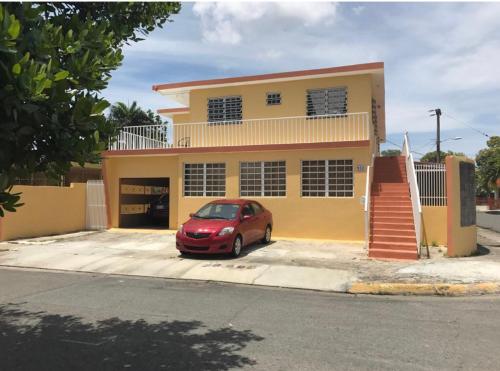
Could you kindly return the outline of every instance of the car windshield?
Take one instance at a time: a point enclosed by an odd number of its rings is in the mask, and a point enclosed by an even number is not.
[[[202,207],[198,212],[193,215],[195,218],[206,219],[217,219],[232,220],[236,219],[237,213],[240,205],[236,204],[223,204],[211,203]]]

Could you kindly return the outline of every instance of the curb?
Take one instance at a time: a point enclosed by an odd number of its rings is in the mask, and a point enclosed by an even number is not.
[[[454,284],[438,283],[434,284],[426,283],[375,282],[354,282],[346,292],[353,294],[389,295],[410,295],[433,296],[460,296],[475,295],[500,294],[500,283],[493,282],[466,284]]]

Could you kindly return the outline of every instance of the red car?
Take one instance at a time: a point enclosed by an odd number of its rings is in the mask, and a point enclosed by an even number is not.
[[[201,253],[205,254],[230,253],[235,257],[239,255],[243,247],[258,241],[269,244],[273,225],[271,212],[263,207],[260,203],[250,200],[239,199],[235,200],[220,200],[211,202],[202,207],[198,212],[190,215],[190,219],[181,225],[176,235],[176,247],[181,253]]]

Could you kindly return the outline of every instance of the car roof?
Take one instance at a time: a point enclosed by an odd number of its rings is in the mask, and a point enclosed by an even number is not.
[[[210,203],[227,204],[235,204],[242,205],[249,202],[256,202],[256,201],[245,199],[221,199],[219,200],[215,200],[210,202]]]

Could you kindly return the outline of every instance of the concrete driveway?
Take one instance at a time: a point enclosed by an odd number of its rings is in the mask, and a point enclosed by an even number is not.
[[[441,248],[431,248],[431,259],[422,259],[418,261],[383,261],[369,259],[362,243],[343,243],[328,241],[294,240],[278,239],[267,245],[257,244],[244,249],[241,256],[235,259],[228,256],[181,256],[175,248],[175,235],[170,231],[111,230],[99,232],[83,232],[65,235],[0,243],[0,265],[4,266],[144,276],[179,279],[214,281],[343,292],[348,292],[355,282],[383,282],[454,283],[500,282],[500,234],[487,230],[481,230],[479,243],[483,243],[482,254],[474,257],[449,259],[443,256]]]
[[[336,244],[331,242],[291,241],[287,240],[274,241],[268,245],[256,244],[244,249],[239,257],[235,259],[228,256],[181,256],[175,247],[175,235],[169,231],[143,231],[119,229],[99,232],[84,232],[59,236],[14,241],[0,244],[0,265],[9,266],[105,273],[230,282],[248,284],[318,289],[332,291],[343,291],[356,277],[355,273],[347,269],[335,269],[333,262],[350,262],[354,259],[366,259],[366,254],[361,243]]]

